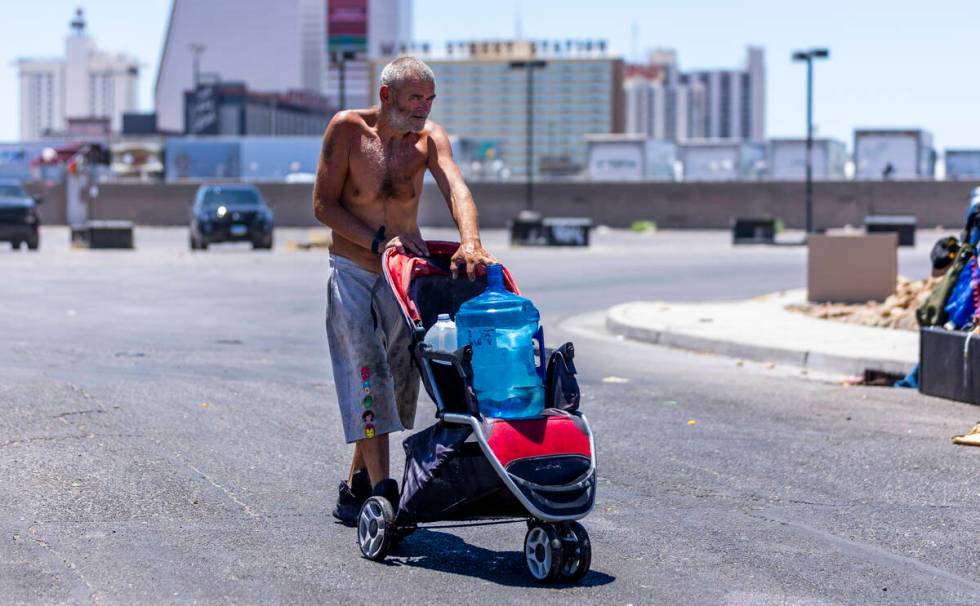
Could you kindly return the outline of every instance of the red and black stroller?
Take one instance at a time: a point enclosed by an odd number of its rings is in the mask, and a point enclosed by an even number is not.
[[[363,504],[358,519],[358,543],[365,558],[383,560],[394,545],[421,524],[443,521],[472,521],[514,518],[528,521],[523,552],[529,571],[539,582],[576,581],[589,572],[592,550],[586,529],[578,521],[591,511],[595,503],[596,463],[594,439],[586,417],[578,411],[579,391],[575,376],[573,344],[567,342],[547,355],[539,342],[539,362],[546,389],[546,408],[540,417],[514,420],[481,417],[472,385],[471,350],[467,346],[453,353],[436,352],[423,342],[424,335],[442,312],[454,316],[462,303],[482,292],[487,283],[482,267],[475,282],[450,277],[450,260],[458,243],[430,241],[428,257],[410,257],[389,249],[382,257],[382,271],[413,331],[413,354],[427,392],[436,405],[436,424],[405,439],[406,465],[397,507],[383,497],[372,497]],[[520,291],[505,268],[505,284],[514,294]]]

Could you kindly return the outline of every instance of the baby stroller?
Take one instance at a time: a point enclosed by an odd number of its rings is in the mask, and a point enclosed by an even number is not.
[[[382,257],[382,271],[413,332],[413,355],[428,394],[436,404],[436,424],[405,439],[406,465],[397,506],[381,496],[370,497],[361,507],[357,527],[359,547],[366,558],[382,561],[397,542],[425,523],[517,519],[528,521],[523,553],[531,575],[540,582],[575,581],[587,574],[591,563],[591,544],[585,528],[577,522],[591,511],[595,503],[596,463],[594,440],[587,419],[578,411],[579,393],[575,375],[573,344],[567,343],[551,352],[546,361],[542,332],[537,334],[539,370],[546,387],[546,410],[537,418],[508,420],[482,417],[472,388],[471,347],[464,347],[453,353],[437,352],[422,341],[440,313],[455,314],[463,302],[481,293],[486,285],[485,270],[479,268],[477,281],[450,277],[450,261],[458,243],[429,241],[429,257],[409,257],[389,248]],[[511,292],[520,293],[506,268],[505,285]]]

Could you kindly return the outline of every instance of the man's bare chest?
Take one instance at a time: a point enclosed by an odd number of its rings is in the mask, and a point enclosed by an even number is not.
[[[415,197],[415,182],[425,169],[426,155],[423,143],[419,141],[407,141],[393,142],[387,145],[382,144],[378,139],[362,138],[351,156],[351,172],[355,178],[366,190],[376,190],[379,197],[390,198]]]

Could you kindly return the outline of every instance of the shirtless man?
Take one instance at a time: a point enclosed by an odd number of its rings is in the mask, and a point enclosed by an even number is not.
[[[463,265],[470,279],[474,279],[477,265],[497,262],[480,244],[476,206],[453,157],[445,129],[427,119],[436,95],[433,71],[420,60],[404,56],[387,65],[382,73],[379,93],[380,105],[369,109],[342,111],[335,115],[326,129],[313,195],[314,216],[334,231],[330,251],[331,274],[328,285],[327,331],[332,365],[346,441],[356,443],[348,480],[341,483],[334,516],[353,527],[362,503],[373,493],[384,495],[397,506],[397,483],[389,478],[389,433],[413,427],[420,380],[409,353],[411,338],[394,297],[381,278],[380,254],[388,247],[412,255],[429,254],[416,222],[425,169],[432,173],[459,230],[461,246],[452,259],[453,277]]]

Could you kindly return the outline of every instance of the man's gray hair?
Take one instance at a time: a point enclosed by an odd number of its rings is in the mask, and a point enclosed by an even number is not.
[[[425,82],[434,83],[435,79],[434,74],[430,67],[422,61],[414,57],[409,56],[405,56],[396,59],[391,62],[383,69],[380,79],[380,85],[388,87],[393,90],[398,90],[407,79],[415,79]]]

